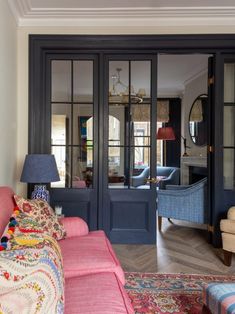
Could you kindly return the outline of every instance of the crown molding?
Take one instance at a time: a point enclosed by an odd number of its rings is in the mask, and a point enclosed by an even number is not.
[[[98,24],[100,26],[119,26],[124,24],[128,26],[134,25],[155,26],[162,26],[169,25],[173,26],[200,25],[235,25],[235,6],[195,7],[134,7],[94,8],[51,8],[38,8],[32,7],[30,0],[8,0],[9,5],[17,22],[18,26],[94,26]]]
[[[199,71],[193,74],[185,80],[183,84],[184,84],[184,87],[196,79],[206,74],[207,72],[208,74],[208,69],[207,67],[203,69],[202,69]]]

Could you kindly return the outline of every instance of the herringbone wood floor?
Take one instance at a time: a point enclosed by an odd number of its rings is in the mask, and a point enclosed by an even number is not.
[[[172,225],[167,219],[163,219],[162,233],[157,232],[157,246],[153,245],[113,245],[115,251],[125,271],[148,272],[173,273],[210,274],[235,274],[235,253],[233,257],[232,266],[230,267],[225,266],[222,261],[223,257],[221,249],[216,249],[207,243],[205,230],[195,228],[196,225],[192,228],[190,224],[186,224],[181,221],[174,220]]]

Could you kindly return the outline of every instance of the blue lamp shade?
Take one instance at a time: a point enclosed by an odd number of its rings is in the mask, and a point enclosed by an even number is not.
[[[31,198],[34,199],[40,198],[45,200],[49,203],[49,191],[47,191],[45,183],[60,181],[60,179],[54,155],[46,154],[30,154],[26,156],[20,180],[22,182],[38,184],[34,186],[34,190],[32,193]]]
[[[22,182],[31,183],[48,183],[53,182],[60,181],[60,179],[54,155],[46,154],[30,154],[26,156],[20,181]]]

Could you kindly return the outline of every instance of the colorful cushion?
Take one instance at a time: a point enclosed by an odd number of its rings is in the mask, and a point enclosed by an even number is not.
[[[13,209],[13,213],[9,220],[9,221],[1,238],[0,239],[0,251],[3,251],[11,248],[10,244],[10,240],[13,236],[13,234],[14,234],[18,224],[18,216],[20,212],[18,207],[17,206]]]
[[[31,246],[35,246],[45,241],[45,235],[48,235],[47,234],[39,223],[36,222],[33,218],[28,216],[23,213],[20,213],[17,217],[17,227],[16,225],[15,231],[11,238],[9,242],[10,244],[9,248],[14,249],[20,248],[24,248],[24,246],[31,247]]]
[[[58,219],[54,211],[49,205],[47,202],[41,199],[28,200],[14,194],[14,198],[20,210],[27,215],[35,219],[42,226],[45,231],[57,240],[59,240],[65,238],[66,234],[66,232],[62,224]]]
[[[212,283],[210,284],[204,288],[203,295],[203,301],[204,303],[211,312],[211,313],[216,314],[224,313],[225,314],[230,314],[235,313],[235,283]]]

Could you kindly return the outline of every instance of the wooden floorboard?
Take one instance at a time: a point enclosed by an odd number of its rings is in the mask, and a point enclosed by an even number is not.
[[[162,232],[157,232],[157,246],[153,245],[113,245],[115,251],[125,271],[147,272],[170,273],[212,274],[225,275],[235,274],[235,254],[233,254],[232,266],[228,267],[223,264],[223,259],[222,250],[213,248],[213,246],[208,243],[206,239],[207,234],[206,230],[199,229],[197,225],[186,224],[181,221],[174,220],[172,225],[167,219],[163,219],[163,223]]]

